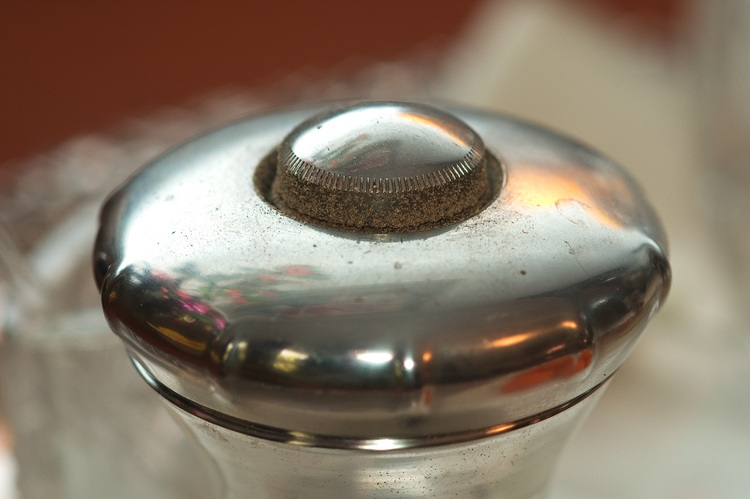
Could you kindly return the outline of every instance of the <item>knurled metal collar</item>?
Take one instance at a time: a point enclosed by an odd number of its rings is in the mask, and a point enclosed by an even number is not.
[[[292,216],[317,225],[357,232],[407,232],[442,226],[470,217],[484,205],[491,192],[483,141],[467,124],[450,114],[428,105],[391,102],[369,102],[335,108],[312,117],[299,125],[285,138],[278,151],[277,168],[272,194],[276,204]]]

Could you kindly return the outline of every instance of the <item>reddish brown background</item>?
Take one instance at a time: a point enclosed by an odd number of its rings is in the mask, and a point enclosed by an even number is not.
[[[127,117],[142,115],[165,105],[179,105],[192,97],[223,86],[252,87],[269,83],[303,66],[325,71],[355,57],[362,63],[395,58],[424,43],[442,44],[459,35],[482,0],[379,0],[375,2],[355,2],[348,0],[308,1],[158,1],[8,0],[0,10],[0,165],[7,167],[35,153],[49,149],[74,134],[105,130]],[[684,0],[564,0],[598,10],[605,22],[614,16],[648,29],[658,40],[673,38]]]

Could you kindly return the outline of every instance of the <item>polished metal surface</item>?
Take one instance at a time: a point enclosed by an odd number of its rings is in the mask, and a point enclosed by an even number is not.
[[[304,221],[323,226],[358,232],[408,232],[447,225],[469,217],[481,208],[492,192],[486,166],[484,144],[476,133],[454,116],[431,106],[390,102],[366,103],[335,107],[314,116],[296,127],[281,144],[273,192],[277,204]]]
[[[466,220],[434,230],[405,233],[358,233],[323,228],[285,216],[254,177],[258,166],[270,160],[289,132],[322,109],[292,110],[239,122],[184,144],[149,165],[112,196],[103,209],[95,256],[95,271],[107,320],[146,374],[196,409],[207,408],[220,420],[248,422],[247,434],[259,427],[296,443],[330,447],[343,440],[352,448],[366,449],[369,441],[390,442],[383,450],[429,445],[431,437],[457,442],[492,434],[497,428],[553,415],[607,380],[623,362],[668,291],[670,276],[663,230],[641,192],[618,166],[580,144],[534,126],[502,116],[446,106],[436,106],[460,120],[483,139],[487,152],[502,164],[504,185],[482,210]]]

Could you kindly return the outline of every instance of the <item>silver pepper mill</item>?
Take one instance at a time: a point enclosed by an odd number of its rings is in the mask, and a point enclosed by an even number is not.
[[[670,278],[664,231],[638,188],[620,168],[585,146],[529,124],[498,115],[450,106],[387,102],[343,103],[262,116],[235,123],[179,146],[147,166],[110,197],[103,209],[93,263],[105,314],[144,380],[168,401],[170,410],[214,460],[227,498],[472,497],[524,498],[544,497],[556,459],[572,431],[587,414],[667,294]]]

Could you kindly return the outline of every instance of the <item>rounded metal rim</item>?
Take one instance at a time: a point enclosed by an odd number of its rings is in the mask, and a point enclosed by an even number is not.
[[[131,354],[129,354],[132,363],[139,374],[149,386],[170,403],[189,414],[212,424],[252,437],[296,446],[344,450],[354,450],[370,452],[385,452],[459,444],[493,437],[530,426],[553,417],[578,404],[599,390],[610,380],[611,376],[590,389],[564,403],[536,414],[513,421],[485,428],[412,438],[355,438],[316,434],[283,429],[243,420],[210,408],[184,397],[162,383],[152,375],[150,371]]]

